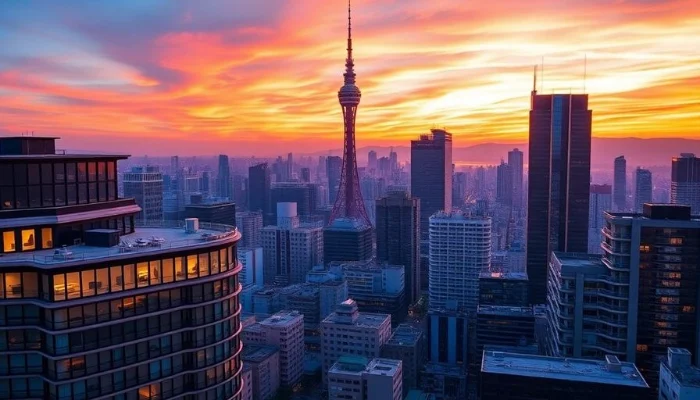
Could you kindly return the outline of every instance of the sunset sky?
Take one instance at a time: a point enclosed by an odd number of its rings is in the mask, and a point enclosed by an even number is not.
[[[274,155],[291,151],[307,152],[342,147],[342,120],[337,98],[344,68],[347,3],[343,0],[206,0],[32,1],[6,0],[0,8],[0,134],[19,134],[24,131],[61,136],[65,148],[115,150],[148,155],[191,154]],[[584,90],[584,54],[587,58],[587,87],[594,113],[594,137],[700,137],[700,1],[696,0],[353,0],[353,30],[356,70],[362,95],[357,126],[358,145],[401,145],[433,126],[444,126],[454,134],[456,147],[486,142],[525,142],[533,66],[544,58],[543,93]]]

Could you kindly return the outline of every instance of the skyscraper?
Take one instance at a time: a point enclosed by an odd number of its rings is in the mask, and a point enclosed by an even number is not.
[[[653,188],[651,171],[639,167],[636,169],[635,202],[635,212],[642,212],[644,203],[652,203],[652,194]]]
[[[342,167],[342,158],[337,156],[330,156],[326,158],[326,173],[328,181],[328,200],[329,204],[334,204],[337,198],[340,182]]]
[[[227,155],[219,155],[218,164],[218,173],[216,181],[217,183],[217,195],[222,198],[233,199],[233,194],[231,188],[231,177],[230,172],[229,159]]]
[[[263,225],[274,224],[272,217],[270,206],[270,190],[271,182],[270,171],[268,163],[262,163],[249,167],[248,190],[248,202],[250,211],[259,211],[263,213]]]
[[[452,205],[452,135],[443,129],[431,129],[431,135],[421,135],[419,139],[411,141],[411,193],[421,201],[421,240],[428,240],[429,224],[429,219],[432,214],[442,210],[451,211]]]
[[[626,183],[626,161],[623,155],[614,159],[614,181],[613,188],[614,192],[613,197],[615,211],[626,211],[627,208],[626,203],[627,190]]]
[[[344,85],[339,89],[338,96],[343,113],[344,131],[344,151],[338,195],[335,200],[330,219],[331,222],[339,218],[357,219],[371,229],[371,223],[366,211],[361,194],[356,155],[355,140],[355,124],[358,106],[360,102],[361,94],[360,90],[356,85],[356,75],[354,71],[354,61],[352,53],[351,19],[350,4],[348,5],[348,28],[346,70],[344,74]]]
[[[612,187],[609,185],[599,185],[593,184],[590,188],[589,215],[588,253],[593,254],[602,253],[601,245],[602,237],[602,230],[605,224],[604,212],[612,210]]]
[[[429,304],[431,308],[442,309],[462,309],[469,312],[476,312],[479,298],[479,277],[481,272],[489,269],[491,258],[491,219],[487,217],[470,217],[460,212],[438,212],[430,218],[429,281]]]
[[[511,167],[512,175],[513,207],[517,210],[522,209],[524,196],[523,189],[523,152],[516,148],[508,153],[508,165]]]
[[[533,88],[529,133],[527,253],[527,271],[531,286],[530,295],[533,304],[545,303],[546,295],[547,263],[551,251],[586,252],[588,248],[588,225],[592,113],[588,108],[588,95],[538,95]]]
[[[405,191],[390,191],[388,196],[380,199],[376,203],[376,231],[377,257],[379,261],[391,264],[404,266],[406,279],[405,286],[406,299],[409,305],[415,303],[420,296],[420,278],[421,274],[420,267],[420,200],[412,197]]]
[[[376,170],[377,168],[377,155],[376,151],[372,150],[368,152],[368,169],[371,170]]]
[[[513,204],[513,196],[514,192],[513,179],[513,168],[502,160],[501,163],[497,168],[497,185],[496,202],[503,207],[511,208]]]
[[[133,197],[141,208],[141,212],[137,216],[138,220],[145,222],[163,221],[163,175],[156,166],[147,166],[143,167],[133,167],[130,172],[124,173],[123,178],[124,197]],[[85,196],[85,203],[89,199]],[[95,197],[97,194],[91,192]]]
[[[679,157],[674,157],[672,161],[671,196],[671,203],[676,204],[685,204],[691,206],[692,212],[696,213],[700,213],[700,158],[695,157],[693,153],[684,153]]]

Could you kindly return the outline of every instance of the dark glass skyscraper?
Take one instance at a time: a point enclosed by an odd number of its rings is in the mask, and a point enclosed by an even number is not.
[[[513,207],[517,210],[522,209],[523,205],[523,152],[516,148],[508,153],[508,164],[512,170],[512,185]]]
[[[261,211],[263,214],[264,225],[274,224],[274,219],[271,213],[270,202],[270,188],[271,184],[270,169],[268,163],[262,163],[249,168],[248,189],[248,202],[250,211]]]
[[[217,196],[224,198],[232,199],[233,196],[231,188],[231,179],[229,161],[229,157],[226,155],[219,155],[218,163],[217,188]]]
[[[497,189],[496,200],[498,204],[504,207],[510,208],[513,204],[513,170],[511,166],[502,161],[500,165],[497,168]]]
[[[411,141],[411,193],[421,201],[420,228],[422,240],[428,240],[429,219],[431,215],[438,211],[445,210],[449,212],[452,207],[452,135],[443,129],[431,129],[431,135],[421,135],[419,139]]]
[[[679,157],[674,157],[672,161],[671,201],[674,204],[683,204],[690,205],[693,213],[700,213],[700,159],[691,153],[684,153]]]
[[[613,204],[616,211],[625,211],[627,207],[626,206],[626,161],[623,155],[614,159],[614,174],[613,197]]]
[[[376,229],[377,257],[379,261],[391,264],[404,266],[406,279],[405,286],[406,300],[410,305],[420,298],[420,255],[419,251],[420,241],[420,200],[412,197],[405,191],[391,191],[388,196],[376,201]]]
[[[587,252],[591,140],[591,124],[592,112],[588,108],[588,95],[538,95],[533,90],[530,116],[529,139],[529,168],[527,243],[527,271],[530,282],[530,299],[533,304],[543,304],[546,298],[547,263],[549,254],[553,251],[576,252]]]
[[[651,171],[639,167],[636,169],[635,182],[635,205],[634,207],[636,212],[642,212],[644,203],[652,203],[652,191],[653,193],[652,175]]]

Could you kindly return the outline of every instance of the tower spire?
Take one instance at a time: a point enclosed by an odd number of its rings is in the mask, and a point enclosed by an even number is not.
[[[348,27],[347,50],[346,67],[346,71],[344,75],[345,79],[345,84],[354,84],[355,82],[354,62],[352,54],[352,47],[351,24],[351,0],[348,0]]]
[[[537,93],[537,74],[538,66],[536,65],[534,66],[533,83],[533,88],[532,93],[535,94]]]

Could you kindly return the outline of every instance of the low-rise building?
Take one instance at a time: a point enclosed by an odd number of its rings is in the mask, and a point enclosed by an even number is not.
[[[329,400],[403,400],[402,387],[402,363],[398,360],[376,358],[369,361],[365,357],[357,356],[341,356],[328,371],[328,380]]]
[[[667,359],[662,361],[660,366],[659,389],[659,400],[691,400],[700,399],[700,367],[692,365],[692,353],[686,349],[678,348],[668,348],[668,354]]]
[[[420,380],[420,370],[425,360],[424,350],[423,335],[421,330],[408,324],[400,324],[394,330],[392,336],[382,347],[382,357],[390,359],[401,360],[403,367],[403,384],[404,396],[408,394],[409,390],[418,388]]]
[[[467,372],[465,366],[443,363],[428,362],[424,367],[421,376],[421,387],[424,392],[433,394],[436,400],[461,400],[467,398]]]
[[[650,395],[650,389],[637,367],[632,363],[619,361],[617,357],[609,355],[603,360],[597,360],[551,357],[490,351],[484,351],[481,370],[480,389],[481,400],[513,400],[517,399],[540,400],[560,399],[575,400],[634,400],[646,398]]]
[[[253,393],[253,387],[252,368],[248,365],[244,363],[241,379],[242,383],[241,400],[254,400]]]
[[[242,358],[245,367],[251,371],[252,380],[250,384],[252,388],[253,395],[253,399],[258,400],[267,400],[272,398],[280,387],[280,368],[279,351],[275,346],[259,345],[250,345],[246,344],[243,349]]]

